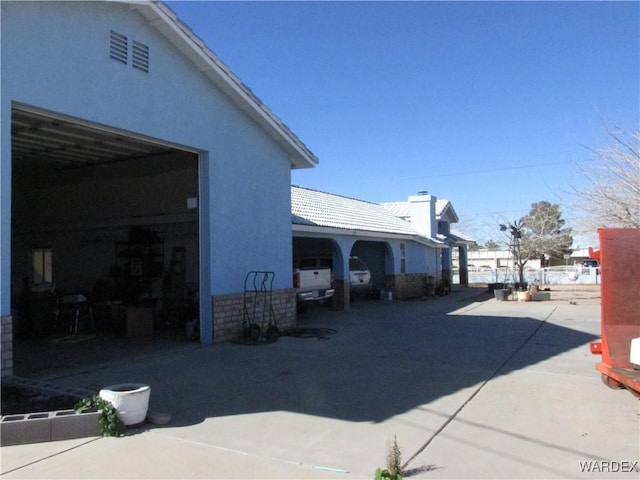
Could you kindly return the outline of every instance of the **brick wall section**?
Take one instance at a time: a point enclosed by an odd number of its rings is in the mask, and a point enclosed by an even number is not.
[[[400,300],[416,298],[421,298],[427,295],[427,286],[428,282],[427,278],[431,275],[421,273],[419,274],[406,274],[390,275],[386,276],[386,281],[385,290],[393,292],[394,298]],[[433,278],[432,283],[434,285],[438,285],[440,280],[439,278]]]
[[[244,311],[243,302],[247,299],[247,310],[250,320],[256,311],[255,323],[262,326],[262,315],[265,297],[261,295],[237,293],[212,297],[213,317],[213,337],[215,343],[241,339],[243,335],[243,329]],[[296,327],[296,289],[284,289],[272,291],[271,300],[276,325],[282,333],[285,329]],[[265,330],[269,320],[269,315],[265,315]]]
[[[1,333],[1,343],[0,347],[1,357],[1,377],[4,377],[13,375],[13,321],[11,316],[2,316],[0,329]]]

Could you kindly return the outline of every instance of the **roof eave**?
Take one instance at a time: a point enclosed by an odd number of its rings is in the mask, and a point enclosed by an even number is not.
[[[339,235],[347,235],[365,238],[387,239],[391,238],[398,239],[411,239],[415,236],[408,234],[403,234],[384,232],[366,230],[351,228],[344,228],[315,225],[305,225],[293,223],[292,226],[293,233],[300,233],[324,235],[328,236]]]
[[[364,230],[358,229],[352,229],[322,226],[318,225],[303,225],[294,223],[292,226],[293,235],[298,234],[303,237],[305,234],[320,235],[324,235],[328,237],[336,235],[349,235],[365,239],[388,240],[392,239],[397,240],[410,240],[430,247],[439,248],[450,248],[446,243],[435,240],[416,234],[404,234]]]
[[[415,241],[424,245],[429,246],[435,248],[449,248],[449,245],[444,242],[439,241],[432,238],[425,237],[421,235],[415,235],[414,238]]]
[[[463,234],[460,232],[456,231],[452,231],[449,235],[453,238],[455,246],[456,245],[472,245],[476,243],[476,240]]]
[[[130,1],[131,8],[138,11],[186,56],[219,88],[227,95],[245,112],[255,121],[279,144],[288,152],[292,168],[296,169],[305,168],[312,168],[318,165],[319,160],[276,115],[267,108],[235,74],[210,50],[206,46],[168,7],[158,0],[149,1]]]
[[[459,218],[451,202],[447,200],[447,202],[440,212],[437,216],[438,218],[442,218],[448,210],[451,219],[449,223],[457,223],[459,222]]]

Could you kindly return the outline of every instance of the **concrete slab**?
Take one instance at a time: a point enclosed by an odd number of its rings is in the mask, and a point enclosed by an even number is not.
[[[396,436],[406,461],[417,453],[407,466],[410,478],[581,478],[580,461],[638,460],[638,401],[627,391],[612,391],[602,385],[594,366],[598,358],[589,353],[589,342],[599,338],[598,303],[574,305],[564,300],[545,302],[497,302],[491,297],[456,294],[446,297],[413,302],[355,302],[350,312],[315,310],[299,320],[302,326],[332,328],[337,332],[328,339],[283,337],[276,344],[255,346],[229,344],[176,349],[131,361],[49,376],[45,379],[73,387],[98,389],[105,385],[126,382],[144,382],[152,386],[150,409],[170,413],[173,421],[167,426],[148,426],[120,439],[104,439],[82,443],[58,442],[2,448],[2,478],[372,478],[376,467],[383,466],[388,442]]]
[[[427,478],[570,478],[593,477],[593,472],[582,471],[583,463],[595,461],[638,461],[638,422],[632,418],[638,413],[638,401],[626,392],[603,389],[595,375],[591,377],[552,374],[541,372],[518,372],[491,380],[482,390],[412,464],[416,467],[431,469]]]
[[[3,478],[51,478],[72,479],[95,478],[228,478],[232,479],[253,478],[285,479],[292,478],[332,478],[336,473],[311,466],[291,463],[263,455],[250,455],[225,448],[176,438],[162,433],[149,431],[121,438],[102,438],[96,441],[85,443],[75,448],[61,451],[57,454],[23,466],[16,470],[6,470],[3,461]]]

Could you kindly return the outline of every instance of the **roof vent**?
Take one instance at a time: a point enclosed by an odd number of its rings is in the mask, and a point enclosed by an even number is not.
[[[110,35],[110,58],[127,65],[128,57],[128,38],[124,35],[111,30]]]
[[[149,48],[148,46],[134,40],[132,46],[132,66],[137,69],[141,70],[148,74],[149,70]]]

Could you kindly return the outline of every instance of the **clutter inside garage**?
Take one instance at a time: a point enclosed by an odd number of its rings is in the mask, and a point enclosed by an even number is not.
[[[51,336],[110,333],[128,337],[150,336],[161,329],[185,337],[189,325],[191,339],[197,338],[199,257],[198,234],[198,162],[195,154],[35,113],[15,110],[12,117],[12,313],[16,338],[43,338]]]

